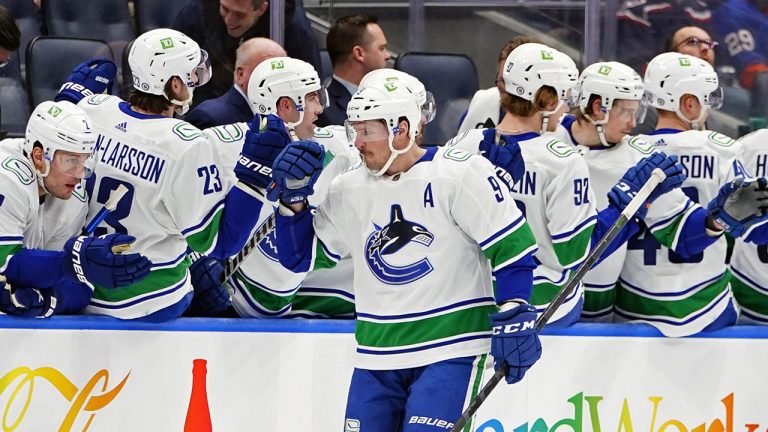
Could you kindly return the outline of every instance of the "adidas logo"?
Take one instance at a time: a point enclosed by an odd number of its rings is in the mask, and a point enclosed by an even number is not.
[[[127,132],[126,127],[127,129],[127,122],[123,122],[116,125],[115,124],[115,128],[123,132]]]

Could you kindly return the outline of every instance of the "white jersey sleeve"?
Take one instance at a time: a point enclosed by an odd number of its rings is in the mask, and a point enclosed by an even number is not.
[[[20,147],[19,143],[11,143],[12,139],[0,142],[0,272],[4,272],[8,263],[9,258],[20,249],[25,242],[35,238],[42,239],[42,233],[38,230],[34,230],[38,204],[37,197],[37,183],[35,174],[30,162],[23,158],[21,152],[13,151],[15,147]]]

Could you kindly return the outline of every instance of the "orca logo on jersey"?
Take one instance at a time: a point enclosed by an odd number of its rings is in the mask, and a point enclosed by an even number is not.
[[[366,242],[366,252],[365,257],[369,268],[378,279],[387,284],[400,285],[413,282],[423,277],[432,271],[433,267],[427,258],[423,258],[414,263],[403,266],[397,266],[387,263],[384,259],[384,255],[393,255],[412,242],[429,247],[435,236],[427,228],[419,224],[405,219],[400,205],[395,204],[391,206],[390,220],[388,224],[380,228],[374,224],[375,230],[369,236]]]
[[[267,257],[273,261],[278,263],[279,258],[276,246],[276,232],[274,229],[270,234],[263,239],[258,245],[258,249]]]

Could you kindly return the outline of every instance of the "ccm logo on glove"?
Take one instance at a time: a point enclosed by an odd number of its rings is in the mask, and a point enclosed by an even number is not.
[[[509,334],[527,330],[535,327],[535,320],[531,320],[520,323],[516,323],[510,324],[503,326],[494,326],[492,329],[492,335],[505,334]]]

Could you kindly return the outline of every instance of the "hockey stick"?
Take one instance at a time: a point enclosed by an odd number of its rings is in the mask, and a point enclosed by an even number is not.
[[[666,177],[661,169],[657,168],[652,171],[651,176],[621,213],[619,217],[600,241],[556,295],[549,305],[536,321],[535,329],[538,333],[547,323],[552,316],[565,300],[578,285],[582,279],[611,243],[625,225],[646,201],[652,192]],[[500,381],[505,377],[508,371],[507,363],[503,363],[486,384],[478,393],[454,425],[450,432],[459,432],[477,411]]]
[[[83,234],[88,236],[92,235],[95,230],[112,210],[113,212],[120,201],[128,191],[127,187],[121,183],[117,188],[111,191],[107,201],[83,230]],[[112,247],[112,253],[117,254],[123,253],[131,247],[128,243],[123,245],[117,245]]]

